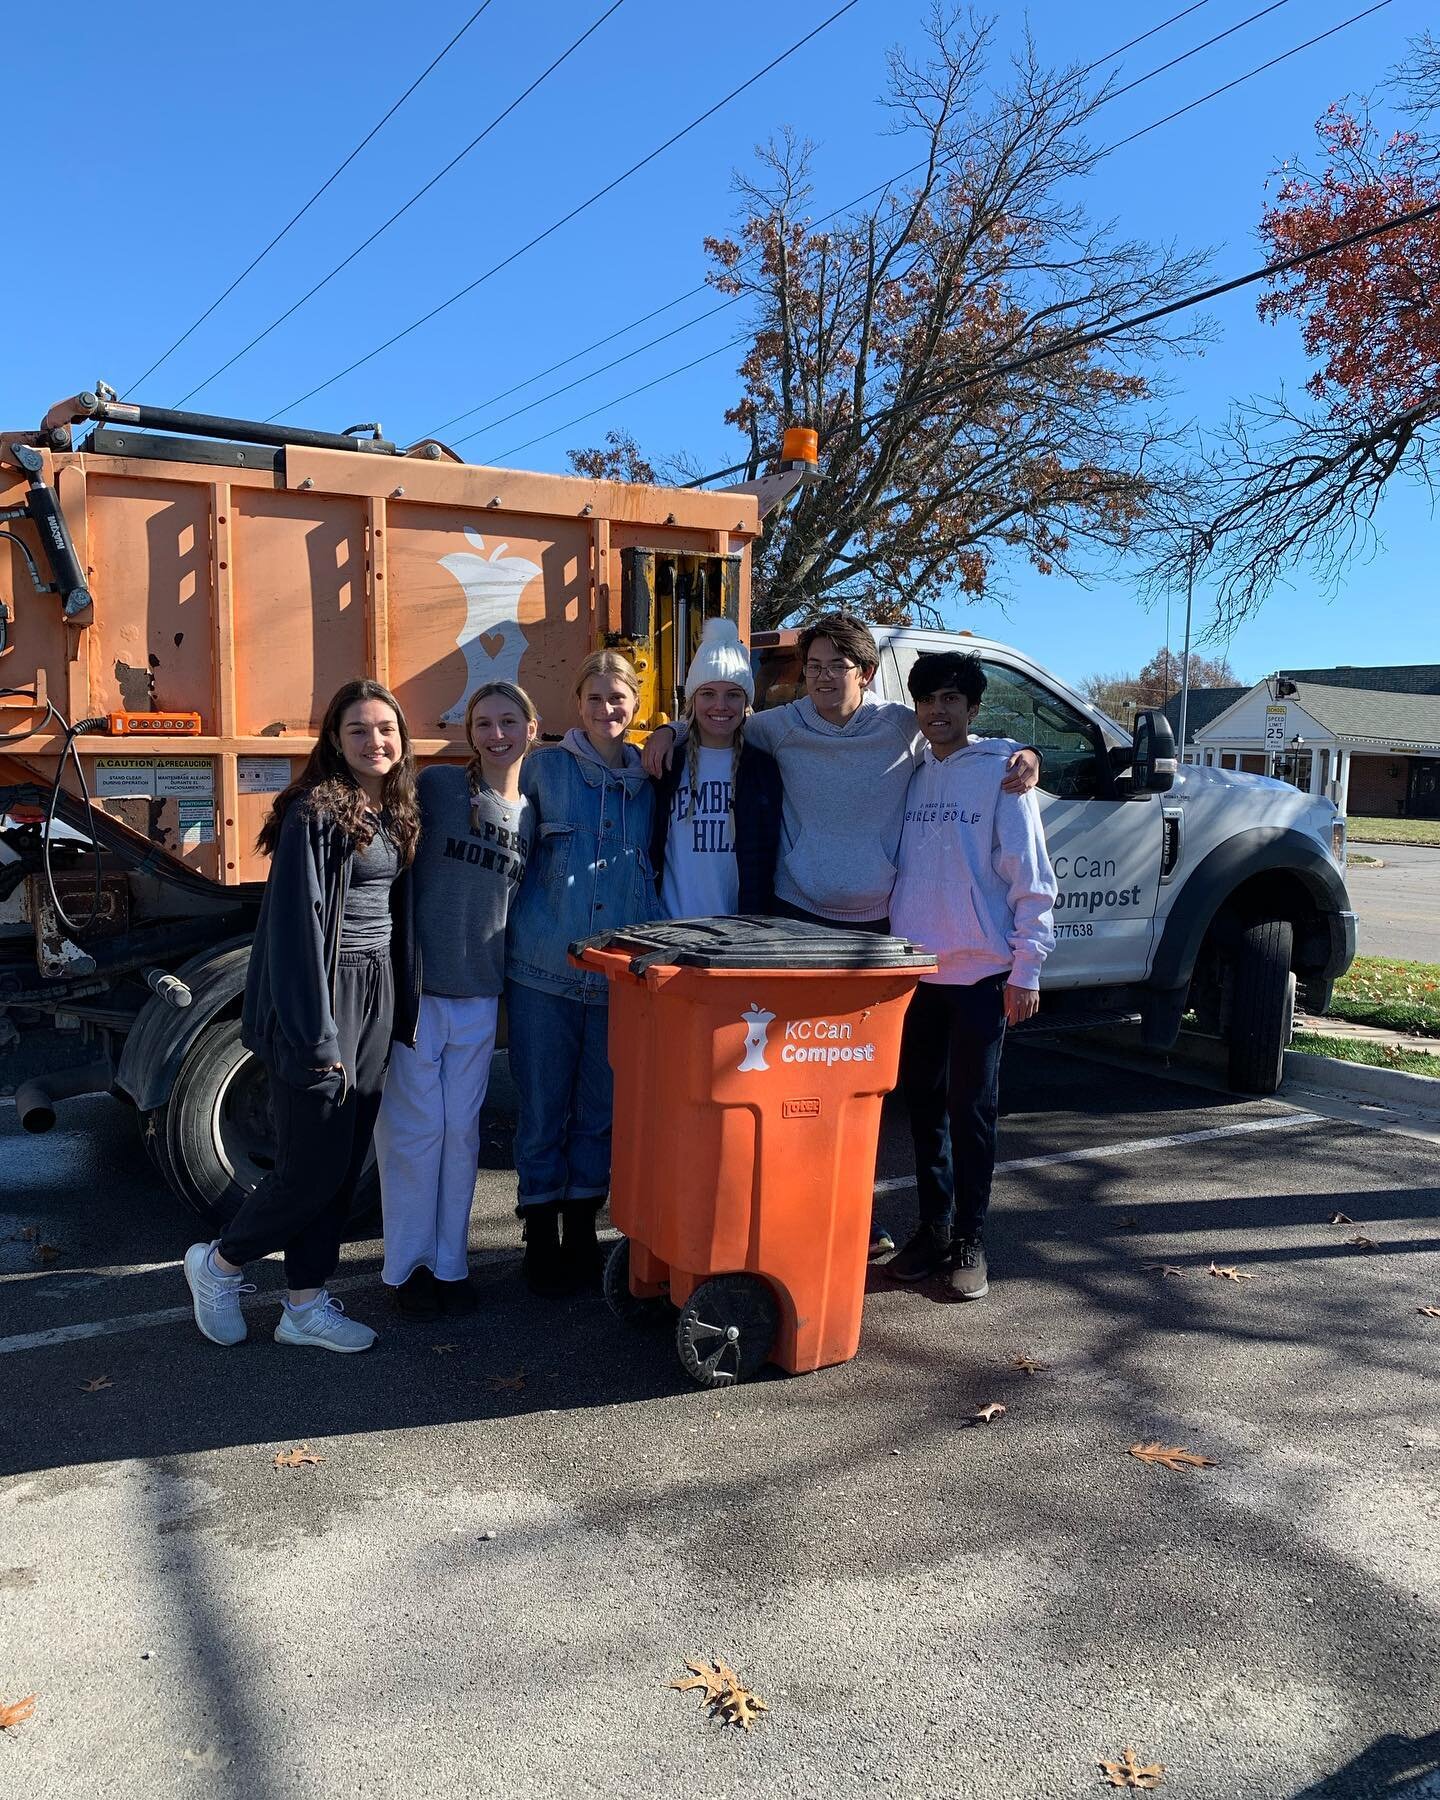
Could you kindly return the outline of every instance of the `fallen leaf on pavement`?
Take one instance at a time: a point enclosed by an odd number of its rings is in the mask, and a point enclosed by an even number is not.
[[[1164,1263],[1143,1264],[1145,1270],[1159,1272],[1163,1278],[1174,1277],[1182,1277],[1187,1273],[1186,1269]]]
[[[1129,1454],[1150,1465],[1160,1465],[1174,1472],[1189,1468],[1199,1469],[1218,1466],[1213,1460],[1181,1447],[1165,1447],[1157,1440],[1149,1443],[1141,1443],[1130,1446]]]
[[[722,1659],[717,1657],[710,1661],[686,1660],[685,1667],[692,1672],[690,1677],[668,1683],[670,1687],[681,1691],[702,1690],[702,1707],[729,1725],[738,1725],[748,1732],[759,1714],[768,1711],[768,1706],[760,1697],[746,1688],[737,1673]]]
[[[36,1258],[43,1263],[50,1263],[58,1259],[62,1253],[60,1247],[46,1243],[40,1243],[36,1245],[35,1254]]]
[[[996,1402],[992,1402],[977,1410],[973,1416],[975,1420],[988,1423],[1007,1412],[1007,1407],[1003,1404]]]
[[[1254,1275],[1242,1271],[1235,1266],[1218,1266],[1212,1260],[1208,1272],[1212,1276],[1238,1282],[1257,1279]]]
[[[82,1392],[91,1393],[113,1387],[114,1384],[107,1375],[100,1375],[80,1384]]]
[[[1127,1745],[1119,1762],[1099,1758],[1099,1766],[1111,1787],[1144,1790],[1154,1790],[1165,1775],[1165,1767],[1162,1763],[1140,1764],[1133,1749]]]
[[[685,1667],[692,1672],[689,1677],[672,1681],[668,1684],[673,1690],[682,1691],[703,1690],[704,1705],[711,1706],[718,1702],[727,1691],[727,1683],[715,1666],[686,1658]]]
[[[273,1459],[273,1465],[276,1469],[285,1468],[296,1468],[306,1465],[319,1465],[323,1459],[309,1450],[308,1446],[300,1446],[289,1451],[277,1453]]]
[[[1431,1318],[1440,1318],[1440,1307],[1428,1306],[1417,1307],[1417,1312],[1423,1316]]]
[[[1329,1224],[1338,1225],[1352,1224],[1355,1222],[1350,1217],[1342,1212],[1335,1212],[1329,1220]]]
[[[183,1753],[183,1760],[193,1768],[209,1772],[221,1772],[229,1768],[233,1760],[232,1755],[222,1751],[212,1745],[201,1751],[186,1749]]]
[[[1138,1217],[1130,1215],[1119,1220],[1118,1224],[1120,1229],[1127,1230],[1138,1229],[1141,1223]]]
[[[433,1352],[437,1354],[446,1354],[455,1352],[458,1348],[457,1343],[438,1343],[431,1346]]]
[[[1358,1234],[1346,1240],[1348,1245],[1364,1250],[1373,1250],[1379,1247],[1376,1241],[1362,1234]]]
[[[36,1696],[32,1694],[12,1703],[0,1702],[0,1730],[8,1729],[30,1719],[35,1710]]]
[[[496,1376],[491,1378],[489,1385],[490,1391],[496,1393],[507,1390],[522,1392],[525,1387],[525,1373],[522,1369],[507,1377]]]
[[[1030,1376],[1049,1371],[1051,1365],[1034,1359],[1028,1356],[1023,1355],[1014,1358],[1012,1366]]]
[[[34,1242],[39,1238],[39,1227],[34,1225],[23,1226],[17,1235],[20,1240]]]

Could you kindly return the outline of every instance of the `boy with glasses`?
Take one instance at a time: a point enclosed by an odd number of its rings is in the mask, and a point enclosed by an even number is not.
[[[746,742],[776,759],[783,783],[781,850],[776,872],[774,913],[807,921],[885,933],[889,928],[889,909],[908,785],[926,747],[912,709],[867,698],[879,666],[879,650],[865,622],[843,612],[821,616],[803,632],[798,643],[808,691],[801,699],[753,715],[745,725]],[[1039,779],[1039,755],[1008,740],[990,741],[1009,752],[1005,788],[1012,795],[1029,791]],[[642,752],[646,771],[657,778],[667,768],[679,733],[665,725],[653,732]]]

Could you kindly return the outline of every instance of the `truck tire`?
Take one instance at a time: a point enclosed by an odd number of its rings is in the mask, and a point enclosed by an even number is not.
[[[1276,1091],[1283,1077],[1284,1055],[1292,1033],[1296,985],[1291,969],[1293,934],[1289,921],[1270,919],[1250,925],[1241,933],[1231,968],[1231,999],[1228,1034],[1228,1070],[1230,1087],[1239,1092],[1268,1096]]]
[[[163,1111],[164,1135],[159,1160],[173,1190],[203,1216],[217,1225],[227,1223],[273,1163],[273,1131],[269,1108],[268,1072],[240,1042],[240,1019],[222,1016],[211,1020],[189,1048]]]
[[[243,1200],[274,1166],[274,1137],[270,1112],[268,1069],[240,1042],[240,1018],[220,1015],[208,1023],[188,1051],[163,1112],[163,1139],[155,1157],[173,1192],[218,1228],[234,1216]],[[352,1206],[352,1223],[372,1221],[379,1205],[378,1179],[372,1153]]]

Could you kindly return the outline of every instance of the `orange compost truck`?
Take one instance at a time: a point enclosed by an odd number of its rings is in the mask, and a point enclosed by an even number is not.
[[[225,1217],[268,1167],[271,1135],[264,1071],[239,1044],[239,1018],[250,940],[266,866],[253,847],[265,810],[305,761],[329,695],[345,680],[366,674],[396,691],[422,759],[462,759],[466,700],[486,678],[520,680],[538,703],[543,735],[557,738],[571,722],[571,671],[598,644],[624,649],[641,673],[644,729],[674,716],[704,617],[723,613],[748,628],[750,549],[765,514],[806,477],[814,439],[799,432],[772,473],[724,491],[666,488],[467,465],[433,439],[402,448],[368,425],[330,433],[124,403],[102,386],[53,406],[35,431],[0,431],[0,1049],[58,1021],[83,1033],[94,1053],[84,1065],[24,1083],[15,1095],[22,1125],[46,1130],[62,1098],[107,1091],[134,1105],[151,1155],[174,1191],[204,1213]]]

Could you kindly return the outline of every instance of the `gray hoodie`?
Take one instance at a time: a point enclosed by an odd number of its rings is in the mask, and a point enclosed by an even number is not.
[[[838,922],[866,922],[887,917],[894,882],[907,790],[925,747],[911,708],[867,699],[842,727],[823,720],[808,697],[751,715],[745,723],[745,741],[773,756],[780,768],[783,785],[782,840],[775,884],[776,896],[801,909]],[[1008,754],[1021,747],[1005,738],[987,741]]]

